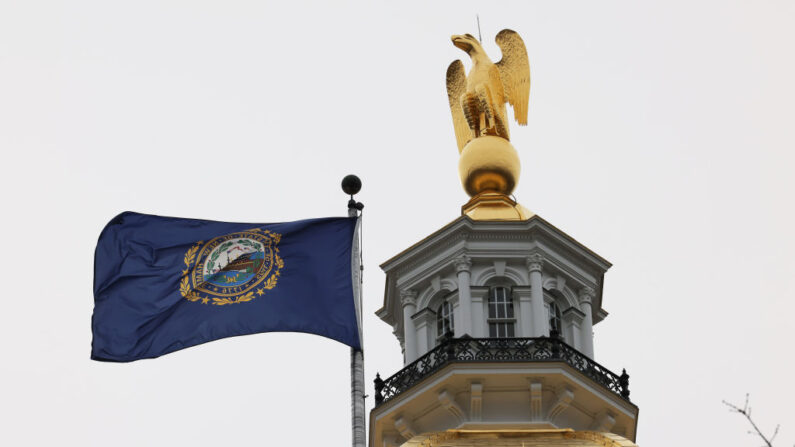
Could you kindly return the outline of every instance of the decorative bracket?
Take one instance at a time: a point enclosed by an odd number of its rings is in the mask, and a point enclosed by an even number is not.
[[[615,417],[610,411],[604,410],[598,414],[594,419],[592,426],[592,431],[603,432],[608,432],[612,429],[616,422]]]
[[[396,418],[394,423],[395,427],[403,438],[407,440],[413,438],[416,434],[415,430],[411,426],[404,418],[402,415]]]
[[[496,276],[501,277],[505,275],[506,264],[506,260],[495,260],[493,263],[493,268],[494,266]]]
[[[531,413],[531,421],[535,422],[542,420],[542,383],[539,381],[532,381],[530,384],[530,389],[531,397],[530,395]]]
[[[441,391],[438,395],[438,399],[442,406],[456,418],[459,424],[464,423],[466,420],[464,413],[460,406],[456,403],[453,397],[446,391]]]
[[[473,382],[470,386],[470,420],[478,422],[482,420],[482,396],[483,388],[482,384],[477,382]]]
[[[557,399],[550,409],[547,417],[550,422],[554,424],[557,416],[558,416],[569,407],[574,397],[574,393],[572,389],[568,387],[563,387],[557,394]]]

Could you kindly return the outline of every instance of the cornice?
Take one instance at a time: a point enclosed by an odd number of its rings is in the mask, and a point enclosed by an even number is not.
[[[600,270],[608,270],[611,264],[572,238],[539,217],[535,216],[524,222],[493,222],[473,221],[466,216],[462,216],[436,232],[382,264],[381,268],[388,274],[394,273],[400,275],[415,268],[433,256],[445,251],[458,242],[495,241],[542,242],[546,239],[574,255],[578,255],[587,259],[586,263]]]

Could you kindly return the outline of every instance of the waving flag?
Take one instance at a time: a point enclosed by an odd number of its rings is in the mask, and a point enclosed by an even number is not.
[[[361,349],[353,293],[351,258],[356,218],[325,218],[274,224],[231,223],[157,216],[126,212],[114,218],[101,233],[95,255],[94,299],[92,359],[123,362],[155,357],[188,347],[225,337],[275,331],[303,332],[325,336],[357,349]]]

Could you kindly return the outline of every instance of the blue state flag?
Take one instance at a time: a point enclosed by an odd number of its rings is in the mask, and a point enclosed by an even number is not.
[[[220,338],[272,331],[304,332],[328,337],[357,349],[361,349],[353,292],[351,260],[356,218],[324,218],[273,224],[232,223],[157,216],[125,212],[110,221],[99,237],[95,257],[92,359],[122,362],[155,357]]]

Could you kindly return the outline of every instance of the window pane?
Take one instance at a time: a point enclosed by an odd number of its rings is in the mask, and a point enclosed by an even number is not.
[[[488,322],[489,332],[489,337],[505,338],[515,336],[515,322],[510,320],[515,319],[514,314],[513,300],[510,293],[510,289],[506,287],[492,287],[488,297],[488,318],[491,320],[498,320]]]
[[[445,335],[446,333],[454,331],[453,322],[453,311],[452,306],[450,302],[443,302],[439,307],[437,311],[437,336],[441,337]]]
[[[561,314],[558,306],[554,302],[549,304],[549,325],[550,331],[556,331],[559,337],[563,337],[562,330]]]

